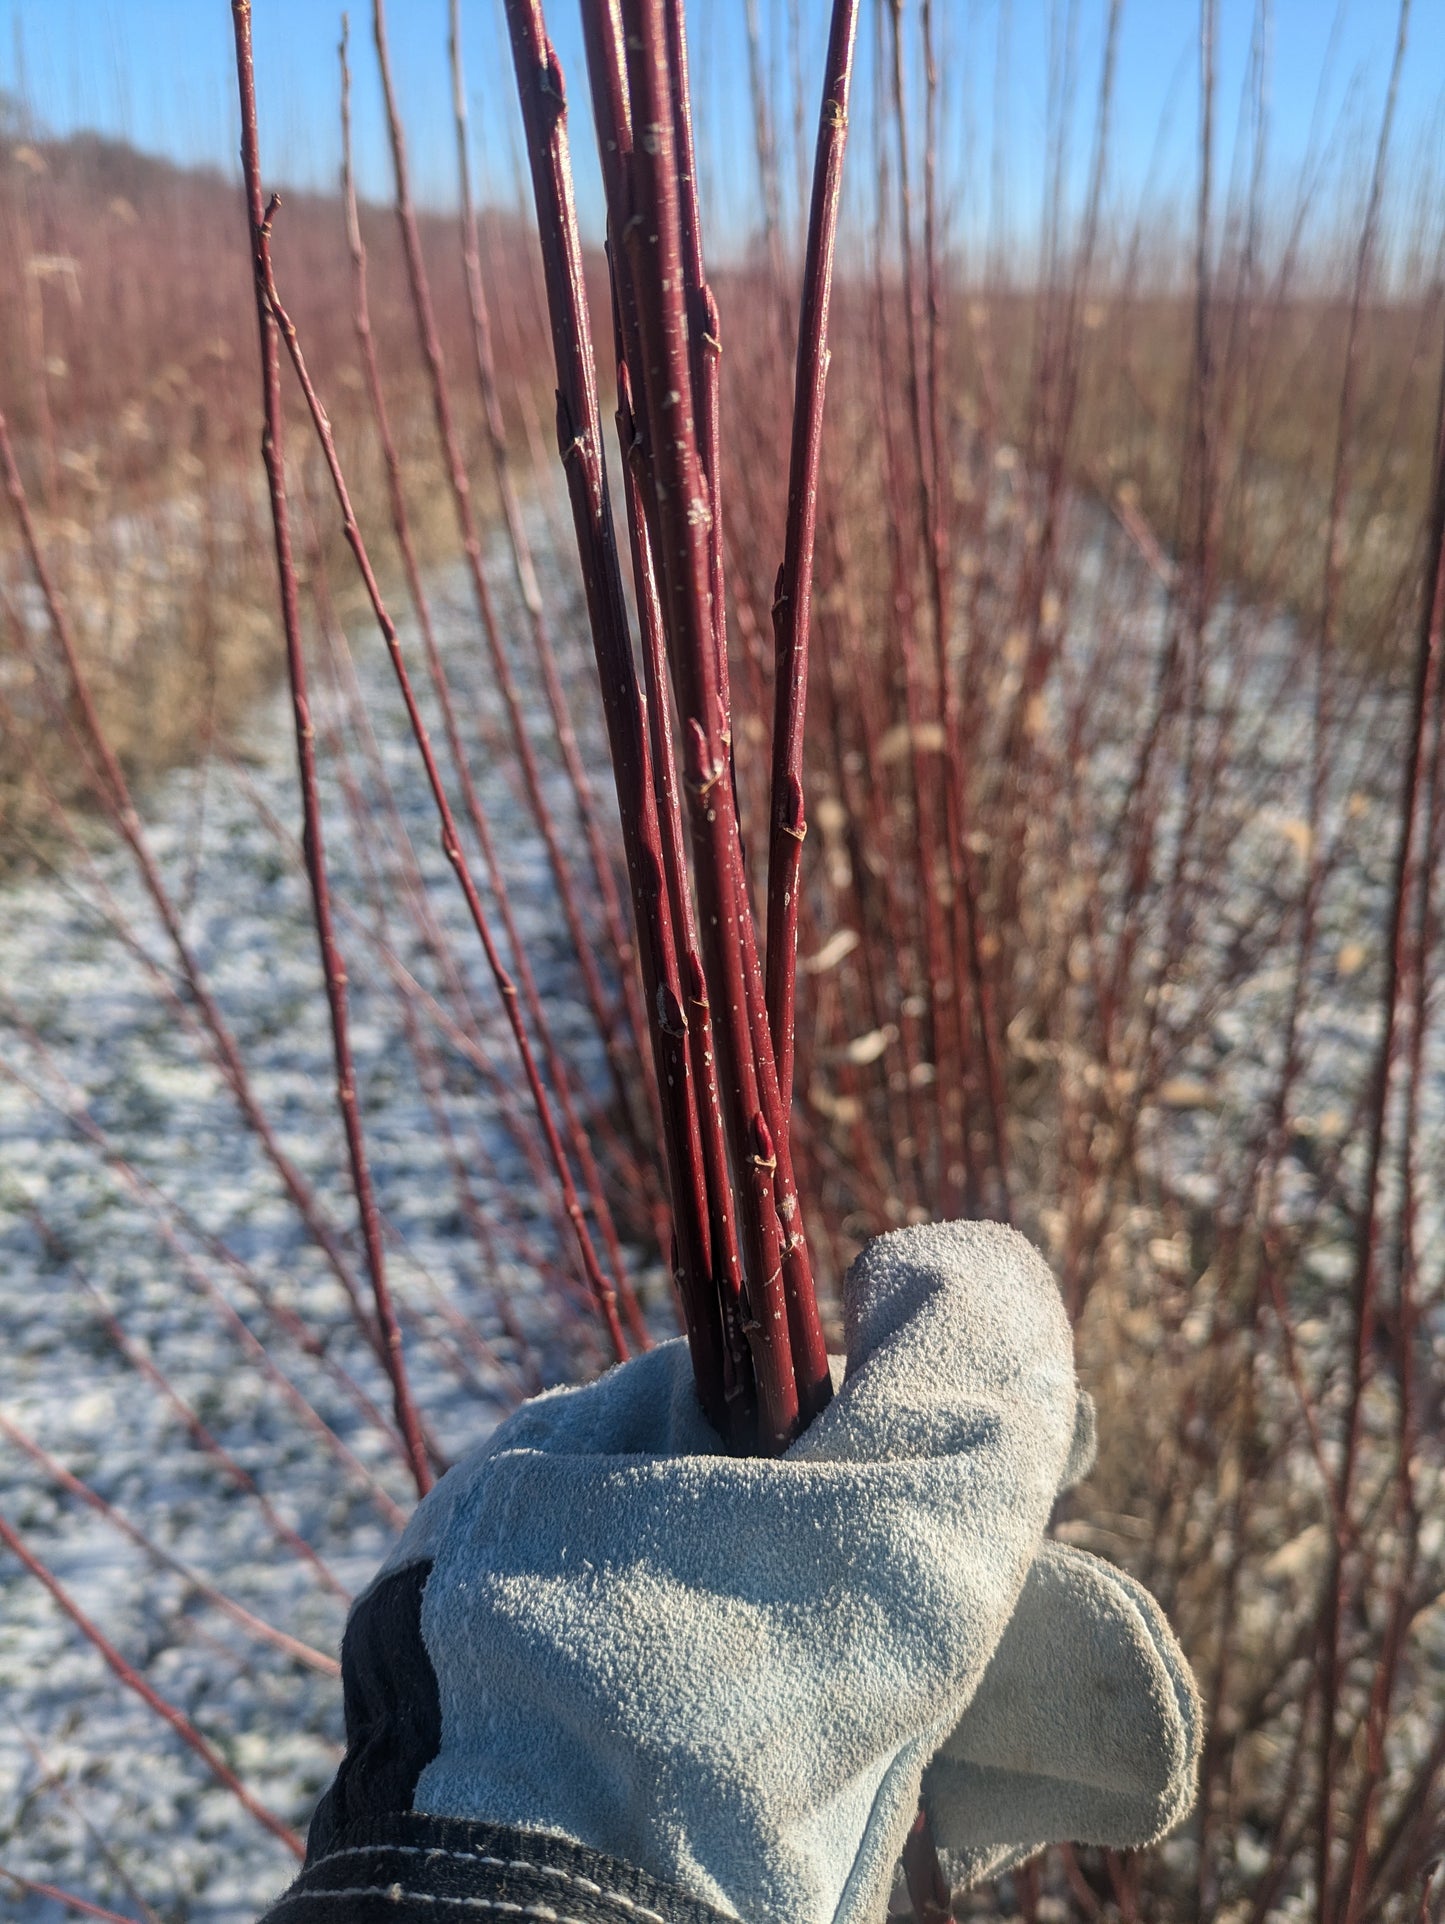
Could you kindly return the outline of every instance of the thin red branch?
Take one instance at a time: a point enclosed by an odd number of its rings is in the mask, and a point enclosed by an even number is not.
[[[591,855],[609,939],[618,964],[634,1030],[639,1043],[647,1025],[640,999],[634,946],[626,924],[614,876],[612,845],[603,833],[592,785],[579,749],[557,663],[535,565],[516,488],[496,368],[490,312],[483,280],[468,151],[466,97],[461,48],[460,0],[451,0],[449,39],[464,268],[478,383],[483,402],[483,417],[519,592],[525,608],[560,752],[574,795]]]
[[[383,0],[373,0],[373,23],[396,186],[396,208],[420,346],[426,364],[434,418],[462,542],[466,566],[486,642],[489,662],[503,703],[530,810],[540,832],[557,887],[558,898],[592,1015],[607,1045],[608,1059],[620,1105],[626,1112],[635,1096],[630,1067],[597,964],[596,947],[543,785],[520,694],[502,634],[484,562],[481,534],[454,416],[420,235],[411,195],[406,146],[391,70]]]
[[[346,968],[334,930],[302,638],[298,582],[294,563],[284,462],[284,409],[281,396],[279,339],[267,292],[271,282],[270,217],[262,186],[249,0],[232,0],[242,132],[242,159],[248,210],[262,375],[264,426],[262,446],[270,499],[305,827],[303,845],[330,1018],[339,1102],[381,1344],[380,1355],[392,1386],[394,1409],[418,1492],[425,1495],[433,1480],[428,1454],[407,1376],[401,1336],[391,1296],[359,1105],[349,1028]]]
[[[619,1242],[596,1161],[571,1097],[571,1078],[557,1048],[517,926],[489,823],[472,779],[413,543],[369,320],[365,250],[361,240],[350,154],[349,77],[343,40],[343,114],[347,216],[356,292],[356,326],[388,473],[391,512],[450,751],[533,1022],[544,1051],[571,1153],[577,1159],[609,1252],[613,1277],[604,1277],[583,1218],[558,1129],[534,1059],[511,974],[502,963],[468,865],[402,653],[398,632],[385,606],[359,530],[326,415],[312,385],[294,328],[284,329],[288,347],[321,443],[351,545],[389,652],[442,825],[444,849],[458,879],[508,1017],[547,1146],[562,1189],[565,1210],[577,1234],[583,1267],[618,1355],[627,1351],[612,1329],[619,1297],[626,1309],[634,1340],[645,1349],[650,1339],[627,1280]]]
[[[305,1857],[304,1845],[291,1828],[252,1795],[185,1713],[159,1694],[136,1670],[82,1610],[44,1562],[28,1546],[4,1516],[0,1514],[0,1540],[49,1593],[56,1603],[103,1659],[121,1683],[163,1719],[258,1823],[281,1841],[298,1860]]]
[[[107,1500],[43,1448],[41,1444],[0,1412],[0,1434],[36,1462],[59,1487],[83,1502],[139,1548],[153,1563],[177,1576],[189,1589],[232,1619],[241,1629],[315,1671],[334,1677],[341,1675],[338,1661],[262,1619],[172,1555]]]
[[[320,443],[342,517],[345,538],[353,551],[374,615],[385,642],[440,822],[442,849],[455,874],[505,1011],[577,1242],[583,1266],[617,1360],[624,1360],[629,1352],[618,1318],[616,1286],[601,1269],[544,1085],[525,1028],[516,987],[500,955],[470,869],[404,657],[399,634],[380,589],[355,513],[326,412],[310,377],[295,325],[279,299],[268,254],[265,267],[267,304],[285,344]]]
[[[1362,1403],[1370,1370],[1376,1316],[1380,1192],[1403,991],[1408,973],[1409,919],[1429,711],[1439,668],[1440,634],[1445,583],[1445,388],[1442,384],[1435,423],[1433,481],[1409,712],[1409,729],[1396,818],[1398,826],[1381,1003],[1382,1030],[1373,1074],[1365,1177],[1355,1236],[1355,1269],[1351,1292],[1353,1347],[1337,1494],[1337,1510],[1348,1521],[1360,1449]],[[1345,1540],[1336,1535],[1326,1579],[1323,1618],[1323,1715],[1316,1839],[1317,1924],[1335,1924],[1337,1893],[1332,1856],[1338,1759],[1335,1712],[1344,1660],[1342,1645],[1347,1580]],[[1377,146],[1358,277],[1363,280],[1383,178],[1408,28],[1411,0],[1401,0],[1389,88]]]
[[[634,120],[653,132],[647,143],[633,146],[630,217],[612,211],[633,275],[657,517],[655,555],[682,739],[682,758],[698,899],[701,951],[718,1044],[725,1121],[740,1209],[752,1319],[759,1327],[753,1356],[768,1441],[774,1449],[783,1446],[807,1420],[799,1399],[782,1276],[784,1236],[774,1185],[779,1134],[765,1106],[764,1054],[775,1082],[769,1036],[754,1029],[746,936],[755,932],[740,843],[730,761],[730,719],[722,705],[714,629],[709,493],[699,453],[685,297],[680,203],[665,22],[661,0],[623,9],[627,73]]]
[[[722,1332],[716,1282],[706,1266],[708,1227],[691,1205],[697,1190],[689,1175],[701,1158],[690,1053],[688,1004],[670,909],[646,700],[637,680],[608,489],[585,278],[573,199],[562,76],[537,6],[516,1],[507,12],[533,182],[558,383],[558,434],[586,593],[624,838],[652,1045],[654,1073],[664,1112],[662,1135],[678,1244],[679,1283],[701,1397],[712,1421],[726,1432],[729,1416],[723,1395]]]
[[[25,1894],[42,1897],[59,1904],[82,1916],[105,1920],[109,1924],[137,1924],[137,1919],[115,1912],[53,1884],[28,1878],[0,1864],[0,1877],[12,1884]]]
[[[858,6],[856,0],[834,0],[819,118],[798,334],[784,555],[778,576],[773,612],[777,656],[772,761],[767,902],[766,995],[781,1105],[790,1108],[793,1088],[795,970],[802,846],[807,830],[803,790],[804,739],[814,557],[826,382],[831,358],[828,327]]]

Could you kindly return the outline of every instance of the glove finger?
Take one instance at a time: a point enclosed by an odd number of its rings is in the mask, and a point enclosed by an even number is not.
[[[510,1453],[543,1452],[550,1455],[609,1458],[682,1457],[724,1454],[724,1445],[704,1416],[697,1399],[686,1342],[675,1340],[661,1345],[584,1386],[547,1391],[529,1400],[497,1427],[488,1440],[455,1463],[420,1504],[372,1584],[401,1569],[434,1559],[439,1547],[463,1527],[477,1485],[492,1461]]]
[[[787,1454],[790,1461],[898,1459],[980,1449],[1005,1453],[1023,1484],[1045,1478],[1050,1501],[1072,1456],[1078,1401],[1070,1330],[1056,1280],[1037,1250],[1024,1237],[1001,1223],[954,1223],[906,1228],[874,1239],[851,1266],[844,1285],[847,1368],[842,1391]]]
[[[1073,1841],[1125,1848],[1153,1843],[1180,1819],[1192,1799],[1201,1730],[1201,1710],[1191,1671],[1154,1598],[1131,1578],[1084,1552],[1048,1543],[1035,1562],[1017,1609],[969,1708],[935,1757],[925,1776],[925,1797],[939,1842],[954,1858],[959,1881],[971,1881],[1050,1842]]]

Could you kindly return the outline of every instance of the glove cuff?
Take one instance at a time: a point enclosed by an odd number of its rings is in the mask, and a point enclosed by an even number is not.
[[[552,1920],[557,1924],[738,1924],[736,1919],[628,1864],[562,1838],[498,1825],[406,1812],[369,1817],[350,1823],[265,1913],[259,1924],[352,1924],[431,1924],[449,1913]]]

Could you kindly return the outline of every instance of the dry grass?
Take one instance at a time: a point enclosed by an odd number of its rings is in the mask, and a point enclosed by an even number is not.
[[[270,528],[256,460],[255,349],[245,260],[233,245],[240,191],[218,176],[183,169],[84,134],[65,141],[13,141],[0,151],[0,386],[31,500],[75,622],[101,715],[127,770],[140,780],[205,753],[213,739],[227,739],[283,669],[275,634]],[[337,198],[289,195],[277,223],[278,268],[295,282],[297,315],[338,405],[338,433],[368,519],[386,526],[385,470],[368,416],[352,323],[352,286],[342,206]],[[45,655],[44,623],[23,592],[24,560],[8,529],[0,545],[0,694],[15,710],[0,726],[0,860],[13,864],[37,834],[49,839],[47,786],[66,803],[84,798],[84,775],[59,745],[32,643]],[[421,553],[432,561],[450,551],[456,532],[437,459],[394,221],[386,209],[365,208],[362,222],[374,269],[373,322]],[[533,432],[547,390],[534,390],[536,312],[530,263],[515,224],[492,219],[485,237],[496,280],[498,347],[516,432]],[[453,223],[428,216],[422,231],[438,294],[438,320],[449,361],[465,369],[472,348]],[[489,483],[479,402],[459,383],[461,434],[485,501]],[[330,516],[315,524],[332,567],[346,550]],[[321,464],[308,454],[299,469],[307,492],[320,501]],[[398,557],[383,536],[378,561],[395,578]],[[362,604],[347,585],[343,613]]]

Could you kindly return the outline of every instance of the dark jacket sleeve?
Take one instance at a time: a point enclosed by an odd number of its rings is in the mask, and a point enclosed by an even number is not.
[[[537,1920],[539,1924],[736,1924],[736,1920],[627,1864],[562,1839],[493,1825],[405,1812],[356,1820],[329,1839],[325,1853],[309,1861],[293,1885],[267,1910],[259,1924],[446,1924],[446,1920]]]

